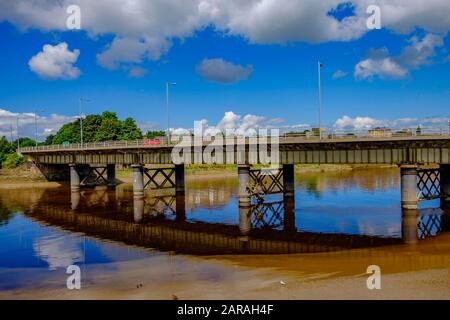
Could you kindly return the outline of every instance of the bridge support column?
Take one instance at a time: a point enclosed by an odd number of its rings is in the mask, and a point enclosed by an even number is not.
[[[440,167],[440,186],[442,195],[441,200],[441,207],[444,208],[450,208],[450,164],[441,164]]]
[[[249,190],[250,182],[250,166],[248,165],[238,165],[238,196],[239,206],[246,206],[250,205],[251,199]]]
[[[185,199],[185,197],[184,192],[183,194],[177,194],[176,197],[175,202],[176,200],[175,206],[176,204],[176,220],[181,221],[185,221],[186,219]]]
[[[401,165],[401,203],[403,209],[412,210],[417,209],[418,202],[417,195],[417,165]]]
[[[72,192],[79,192],[80,186],[80,178],[79,174],[77,170],[77,165],[75,164],[69,164],[70,172],[70,187]]]
[[[144,173],[143,166],[140,164],[134,164],[131,166],[133,170],[133,194],[134,198],[143,198],[144,196],[144,176],[143,178]]]
[[[79,190],[72,190],[71,195],[71,208],[72,210],[76,210],[78,208],[80,200],[80,194]]]
[[[184,164],[177,164],[179,165],[175,165],[175,187],[176,195],[184,195],[185,191],[185,168]]]
[[[251,230],[251,207],[248,203],[248,205],[240,205],[239,208],[239,230],[241,235],[245,236],[249,234]]]
[[[294,164],[283,164],[283,192],[284,198],[292,198],[294,197],[295,187],[295,183]]]
[[[418,235],[418,219],[419,215],[417,210],[409,210],[406,209],[402,210],[402,239],[405,244],[414,244],[418,243],[419,240]]]
[[[284,220],[283,218],[284,224],[284,230],[287,231],[296,231],[295,222],[295,204],[294,197],[289,197],[284,199],[284,204],[283,202],[284,210]]]
[[[142,220],[144,212],[144,201],[143,197],[137,198],[138,197],[134,197],[133,202],[133,203],[134,222],[139,224]]]
[[[116,179],[115,164],[107,164],[107,187],[110,189],[114,189],[116,186]]]

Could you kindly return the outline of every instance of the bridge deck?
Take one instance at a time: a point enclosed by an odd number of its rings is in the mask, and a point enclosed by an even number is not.
[[[300,137],[279,137],[279,155],[277,159],[278,163],[321,164],[388,164],[411,163],[450,163],[450,135],[422,135],[420,136],[390,137],[375,138],[369,137],[344,137],[319,140]],[[134,141],[122,141],[89,143],[82,146],[78,144],[45,146],[21,148],[17,151],[29,156],[37,163],[58,164],[78,163],[83,164],[130,164],[137,163],[160,164],[173,164],[171,153],[174,145],[154,144],[149,144],[147,140],[138,140]],[[223,154],[216,159],[216,163],[229,163],[225,151],[234,150],[233,163],[265,163],[268,157],[264,158],[254,147],[253,143],[247,137],[244,149],[243,144],[238,138],[232,150],[229,146],[215,144],[214,146],[223,148]],[[190,156],[185,158],[187,163],[200,163],[192,145],[187,145],[184,150],[190,151]]]

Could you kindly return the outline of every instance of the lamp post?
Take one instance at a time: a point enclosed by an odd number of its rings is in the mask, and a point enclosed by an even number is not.
[[[80,119],[80,142],[82,148],[83,146],[83,121],[82,117],[83,111],[83,102],[89,102],[92,100],[80,97],[79,100],[79,107],[80,111],[79,115]]]
[[[322,133],[321,126],[322,128],[321,113],[321,73],[321,69],[323,66],[324,65],[319,62],[321,61],[318,61],[318,108],[319,126],[319,140],[322,140]]]
[[[35,143],[37,148],[38,144],[38,135],[37,118],[37,114],[38,112],[42,112],[45,110],[39,110],[35,109],[34,112],[35,131]]]
[[[20,148],[20,144],[19,129],[19,115],[16,120],[17,137],[17,147],[18,149]]]
[[[166,102],[167,120],[167,134],[168,142],[166,143],[170,144],[171,137],[170,132],[170,119],[169,100],[169,81],[166,81]],[[174,83],[170,83],[174,86],[176,86],[176,82],[172,82]]]

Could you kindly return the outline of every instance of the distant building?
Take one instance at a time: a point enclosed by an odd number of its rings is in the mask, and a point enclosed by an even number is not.
[[[322,138],[325,135],[326,129],[322,127],[323,128],[318,129],[320,128],[312,128],[312,135],[318,137],[320,135],[320,131],[322,134]]]
[[[371,137],[392,137],[392,133],[391,129],[383,127],[376,127],[376,128],[368,130],[368,136]]]
[[[404,128],[398,131],[396,131],[394,135],[397,136],[412,136],[413,134],[411,130],[411,129],[408,128]]]

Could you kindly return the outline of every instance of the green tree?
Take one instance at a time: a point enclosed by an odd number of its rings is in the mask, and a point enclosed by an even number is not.
[[[135,120],[134,119],[129,117],[123,121],[121,121],[120,128],[119,140],[131,140],[142,139],[142,133],[141,131],[136,124]]]
[[[102,116],[98,115],[88,115],[83,121],[83,141],[86,142],[94,142],[96,134],[100,128],[102,123]]]
[[[24,157],[19,155],[19,154],[15,152],[13,153],[7,154],[4,162],[3,163],[3,167],[6,168],[15,168],[23,164],[25,161]]]
[[[72,143],[76,143],[80,142],[80,124],[79,119],[75,121],[70,123],[65,124],[60,128],[56,134],[53,139],[53,144],[62,144],[67,141],[67,142]]]
[[[94,138],[96,142],[107,141],[113,141],[118,139],[120,133],[120,129],[121,124],[117,117],[116,113],[107,111],[106,111],[101,114],[102,120],[101,125],[96,133]]]
[[[3,136],[0,140],[0,168],[1,168],[4,161],[5,161],[8,154],[15,152],[15,150],[12,144]]]
[[[22,147],[32,147],[36,146],[36,141],[30,138],[26,137],[22,138],[19,138],[19,146]],[[17,146],[17,139],[13,144],[16,146]]]
[[[165,131],[148,131],[145,135],[146,138],[151,139],[156,138],[154,137],[158,137],[165,136],[166,135]]]
[[[53,140],[55,136],[52,134],[51,134],[47,136],[45,142],[44,140],[43,145],[51,145],[53,144]]]

